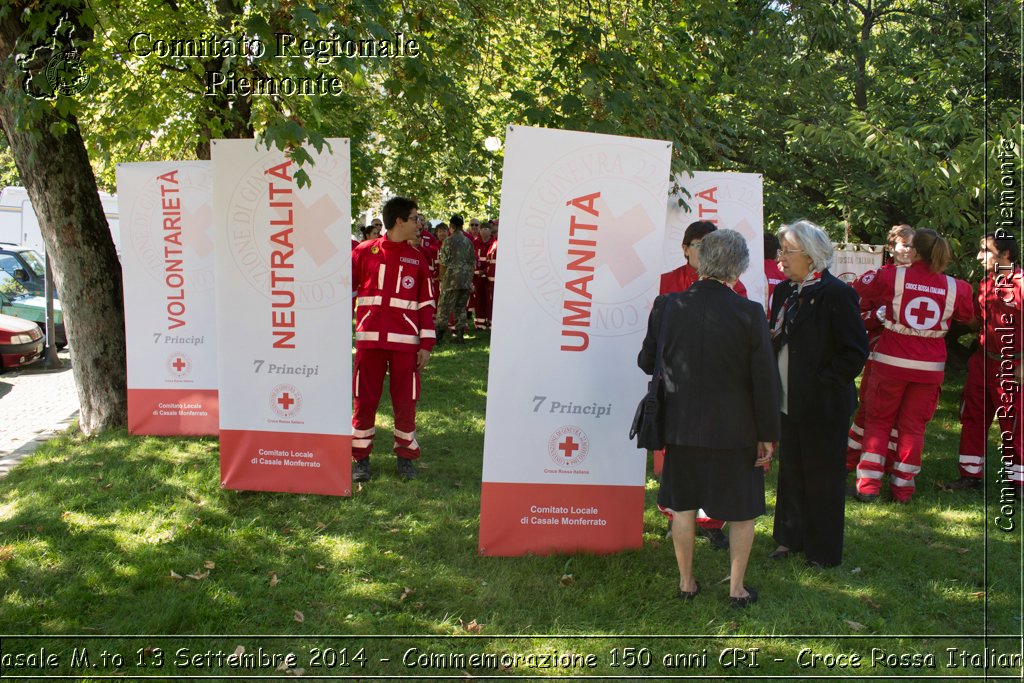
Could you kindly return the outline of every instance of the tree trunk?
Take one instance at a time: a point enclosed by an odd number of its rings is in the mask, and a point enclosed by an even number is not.
[[[31,100],[22,87],[14,60],[17,40],[26,28],[19,20],[20,12],[8,12],[0,22],[0,86],[5,90],[0,100],[0,121],[38,218],[45,246],[52,261],[56,286],[60,294],[81,408],[80,427],[87,434],[126,424],[127,408],[125,341],[121,269],[100,201],[95,177],[75,118],[59,116],[52,102]],[[19,118],[26,104],[37,114],[28,127]]]

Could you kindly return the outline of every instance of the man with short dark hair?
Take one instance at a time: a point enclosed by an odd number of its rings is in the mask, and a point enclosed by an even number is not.
[[[443,243],[439,253],[438,262],[441,287],[441,293],[435,321],[435,332],[438,343],[442,343],[449,315],[454,315],[455,321],[454,338],[457,343],[462,343],[467,323],[466,309],[473,283],[473,275],[476,262],[476,253],[472,243],[463,231],[464,220],[460,215],[454,214],[450,221],[451,234]]]
[[[948,486],[955,490],[982,489],[988,429],[994,417],[998,418],[1002,436],[999,451],[1002,455],[1004,479],[1013,486],[1014,494],[1020,499],[1024,484],[1024,443],[1024,423],[1021,413],[1023,407],[1021,393],[1022,319],[1024,300],[1021,269],[1016,263],[1018,249],[1014,234],[1001,230],[982,237],[977,257],[986,274],[979,286],[975,306],[975,314],[980,324],[979,346],[968,362],[968,373],[961,400],[961,435],[959,449],[959,479]]]
[[[363,242],[352,254],[352,283],[356,293],[356,352],[353,379],[353,481],[364,482],[371,478],[369,459],[375,433],[375,417],[382,391],[385,374],[390,374],[390,391],[394,413],[394,444],[399,475],[405,479],[413,479],[417,473],[412,461],[421,455],[415,432],[416,403],[420,394],[420,372],[426,365],[435,342],[433,325],[434,293],[426,256],[408,243],[418,236],[418,206],[414,200],[395,196],[383,206],[383,218],[387,231],[385,236]]]

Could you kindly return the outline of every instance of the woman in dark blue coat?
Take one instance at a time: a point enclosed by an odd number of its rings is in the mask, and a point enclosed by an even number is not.
[[[809,565],[825,567],[839,565],[842,558],[845,506],[845,456],[850,418],[856,407],[855,379],[862,369],[868,354],[867,338],[860,315],[858,298],[853,289],[827,271],[835,253],[830,239],[820,228],[806,220],[783,227],[778,234],[781,245],[781,268],[790,280],[776,286],[772,306],[771,327],[782,384],[782,433],[776,509],[773,535],[779,546],[769,557],[780,559],[802,551]]]
[[[658,501],[659,507],[673,518],[672,535],[680,577],[678,596],[690,601],[701,591],[692,571],[696,510],[702,507],[711,517],[730,522],[730,598],[733,605],[741,608],[757,600],[757,591],[743,582],[754,534],[754,519],[765,512],[764,473],[779,435],[778,377],[763,307],[736,294],[731,288],[750,261],[744,237],[732,230],[719,230],[704,237],[700,245],[700,280],[683,293],[660,296],[655,301],[638,364],[648,375],[654,371],[659,333],[663,317],[667,326],[663,354],[666,455]]]

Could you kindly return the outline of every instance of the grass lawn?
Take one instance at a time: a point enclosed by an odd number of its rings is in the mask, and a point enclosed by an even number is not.
[[[938,484],[955,479],[959,429],[957,403],[964,367],[952,364],[937,415],[929,427],[919,489],[911,505],[848,503],[844,564],[828,571],[808,569],[798,560],[768,561],[776,474],[768,477],[769,514],[759,519],[748,579],[763,599],[745,611],[732,610],[727,601],[728,556],[699,540],[695,566],[705,590],[692,604],[674,599],[678,576],[664,518],[655,509],[656,479],[648,477],[643,549],[609,556],[478,557],[477,546],[487,364],[486,337],[459,348],[446,345],[433,356],[420,402],[418,435],[424,453],[417,481],[399,481],[390,449],[390,418],[379,417],[373,478],[349,499],[220,490],[217,439],[143,438],[116,431],[89,440],[73,433],[50,441],[0,482],[0,634],[4,676],[51,674],[151,676],[464,676],[724,676],[981,676],[961,654],[1021,652],[1021,509],[1016,508],[1012,533],[998,530],[997,456],[988,458],[988,510],[981,492],[950,493]],[[1019,668],[989,668],[989,674],[1020,675]],[[227,657],[242,652],[241,667]],[[948,667],[951,647],[958,668]]]

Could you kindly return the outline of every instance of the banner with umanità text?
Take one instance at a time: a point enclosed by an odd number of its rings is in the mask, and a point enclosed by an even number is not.
[[[302,166],[311,181],[300,188],[297,176],[300,167],[279,150],[268,150],[250,140],[213,140],[212,148],[216,257],[220,385],[221,483],[223,488],[337,495],[351,495],[351,381],[350,152],[348,139],[329,139],[322,152],[306,149],[315,163]]]
[[[209,161],[165,161],[118,164],[116,173],[120,204],[127,366],[129,433],[148,435],[216,435],[218,431],[217,345],[214,293],[214,244],[212,230],[212,179]]]
[[[629,425],[647,379],[635,365],[660,274],[653,264],[660,263],[670,171],[671,142],[513,126],[507,131],[500,218],[502,247],[497,260],[489,373],[481,507],[479,554],[500,556],[582,551],[605,553],[641,546],[646,456],[628,438]]]

